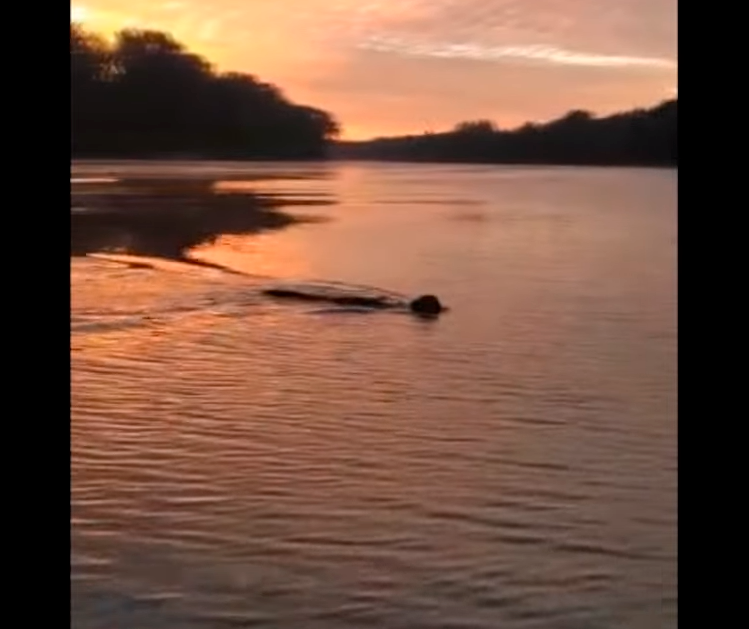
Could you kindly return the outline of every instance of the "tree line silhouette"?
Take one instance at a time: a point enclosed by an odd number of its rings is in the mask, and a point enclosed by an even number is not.
[[[336,156],[340,158],[409,161],[576,165],[612,165],[677,166],[677,114],[678,100],[665,101],[650,109],[640,109],[599,118],[586,111],[573,111],[558,119],[545,124],[529,123],[515,130],[499,130],[492,121],[483,120],[461,123],[449,132],[384,138],[361,142],[343,142],[337,146]]]
[[[312,159],[324,157],[331,142],[339,133],[338,124],[330,114],[319,109],[290,102],[276,86],[260,81],[251,75],[236,73],[216,73],[205,59],[188,51],[168,34],[150,30],[123,30],[117,34],[113,44],[71,22],[70,29],[71,76],[71,157],[147,157],[188,156],[243,159]]]
[[[449,132],[381,138],[363,142],[335,142],[341,130],[332,115],[319,109],[290,102],[279,88],[245,73],[216,73],[208,61],[191,52],[165,32],[128,29],[118,32],[112,44],[72,22],[70,26],[71,66],[71,157],[198,157],[242,159],[317,159],[330,156],[348,159],[486,163],[632,165],[677,166],[677,99],[665,101],[650,109],[638,109],[601,118],[584,111],[574,111],[545,124],[529,123],[515,130],[502,130],[489,120],[462,122]]]

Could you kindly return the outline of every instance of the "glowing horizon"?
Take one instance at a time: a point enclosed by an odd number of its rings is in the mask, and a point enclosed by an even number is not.
[[[206,57],[217,69],[247,72],[279,86],[293,100],[328,110],[342,123],[345,140],[446,129],[461,121],[488,117],[504,128],[555,118],[573,109],[585,109],[600,115],[656,104],[677,94],[676,16],[678,0],[623,0],[615,6],[603,0],[287,0],[217,0],[210,7],[194,0],[151,2],[144,0],[92,0],[71,4],[71,20],[107,37],[128,26],[167,31],[191,50]]]

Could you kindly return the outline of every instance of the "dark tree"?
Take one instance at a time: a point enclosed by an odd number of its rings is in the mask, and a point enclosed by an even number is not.
[[[461,122],[450,132],[376,139],[371,141],[342,143],[337,146],[336,154],[340,158],[446,162],[594,165],[628,165],[673,166],[677,165],[677,100],[670,100],[648,110],[639,110],[598,118],[586,111],[573,111],[558,119],[545,124],[527,124],[517,129],[508,131],[499,130],[491,121]]]
[[[71,23],[71,156],[122,156],[147,157],[187,155],[204,157],[254,159],[304,159],[324,157],[329,144],[339,133],[338,125],[330,115],[320,110],[290,102],[277,87],[245,74],[216,74],[206,60],[189,52],[168,34],[152,31],[124,30],[118,34],[112,46]]]

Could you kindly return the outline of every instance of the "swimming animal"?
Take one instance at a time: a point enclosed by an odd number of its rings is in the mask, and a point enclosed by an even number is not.
[[[389,309],[396,308],[400,305],[385,297],[372,297],[349,295],[326,295],[302,292],[297,290],[282,288],[269,288],[261,291],[264,295],[282,299],[293,299],[303,301],[332,303],[340,306],[359,307],[377,309]],[[408,308],[414,313],[422,315],[436,316],[442,312],[444,308],[438,298],[433,295],[423,295],[412,300],[408,304]]]

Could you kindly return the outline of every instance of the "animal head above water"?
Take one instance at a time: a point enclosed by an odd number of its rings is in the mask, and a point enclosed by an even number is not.
[[[435,316],[441,313],[445,309],[437,297],[433,295],[423,295],[409,302],[409,307],[412,312],[423,315]]]

